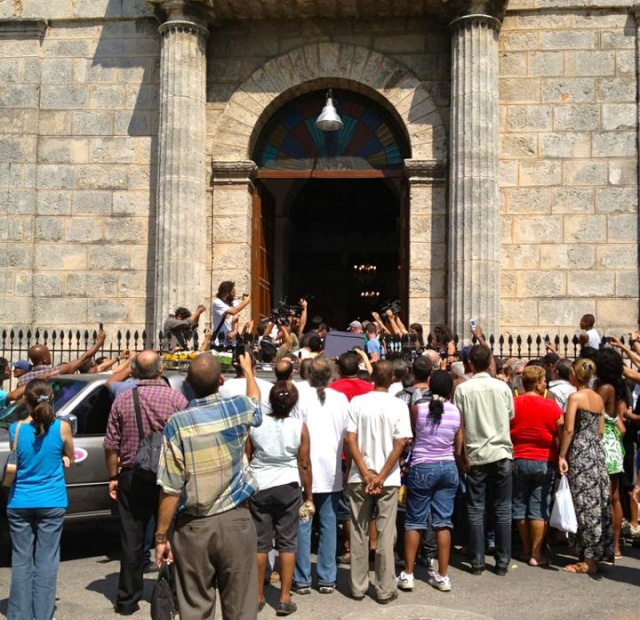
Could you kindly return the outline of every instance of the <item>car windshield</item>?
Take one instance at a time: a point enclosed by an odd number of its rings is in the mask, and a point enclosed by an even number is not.
[[[53,408],[56,413],[84,388],[88,385],[86,381],[80,381],[72,379],[54,378],[49,381],[53,390],[54,399]],[[0,411],[0,427],[7,428],[13,422],[23,419],[27,416],[26,406],[22,400]]]

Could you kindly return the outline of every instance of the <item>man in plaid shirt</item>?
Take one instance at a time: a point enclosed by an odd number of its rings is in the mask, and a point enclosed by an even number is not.
[[[180,620],[193,620],[214,617],[217,584],[224,618],[235,620],[256,620],[257,566],[256,560],[257,540],[255,527],[246,502],[256,491],[256,485],[246,466],[245,444],[251,426],[258,426],[263,422],[259,402],[260,392],[256,382],[250,357],[243,353],[239,362],[246,378],[246,396],[238,395],[224,398],[217,393],[222,381],[220,364],[214,356],[201,355],[190,364],[187,381],[195,396],[186,410],[171,417],[164,430],[164,441],[157,481],[162,488],[155,541],[157,563],[175,561],[176,587]],[[179,504],[180,508],[171,542],[166,537]]]
[[[117,597],[114,606],[115,611],[122,615],[129,615],[140,609],[138,604],[143,592],[144,541],[147,524],[157,511],[159,491],[157,486],[141,480],[134,475],[135,458],[139,447],[139,435],[133,398],[133,388],[122,393],[115,399],[110,412],[104,444],[109,480],[109,492],[112,498],[118,502],[121,536],[121,563]],[[161,360],[155,351],[145,350],[131,360],[132,372],[139,380],[136,387],[139,398],[143,436],[153,432],[161,432],[172,414],[185,408],[188,402],[182,394],[170,388],[160,377],[162,370]]]

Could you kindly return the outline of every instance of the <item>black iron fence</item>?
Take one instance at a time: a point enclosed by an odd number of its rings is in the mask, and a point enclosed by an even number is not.
[[[97,330],[59,329],[5,329],[0,332],[0,355],[11,361],[27,360],[28,349],[35,344],[44,344],[50,349],[53,364],[76,359],[95,343],[97,336]],[[575,358],[579,356],[580,346],[578,337],[537,335],[514,336],[510,335],[488,336],[487,341],[495,356],[502,358],[520,358],[526,360],[543,357],[547,350],[547,343],[552,343],[560,357]],[[123,351],[140,351],[146,349],[167,350],[161,333],[154,337],[144,331],[126,329],[107,334],[107,339],[97,355],[113,358]],[[191,349],[197,350],[199,346],[198,337],[196,332]],[[462,341],[455,335],[454,340],[457,349],[461,349]],[[619,339],[624,343],[624,336]]]

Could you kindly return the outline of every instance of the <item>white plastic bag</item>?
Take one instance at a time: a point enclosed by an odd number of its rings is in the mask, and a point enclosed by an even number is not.
[[[555,500],[550,519],[550,526],[562,531],[575,534],[578,528],[576,515],[567,476],[561,476],[559,484],[555,494]]]

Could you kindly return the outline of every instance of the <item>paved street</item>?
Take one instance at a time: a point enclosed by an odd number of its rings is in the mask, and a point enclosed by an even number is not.
[[[441,593],[427,586],[425,569],[417,571],[416,589],[411,593],[400,592],[398,601],[382,607],[369,597],[361,602],[353,601],[344,594],[348,591],[348,569],[342,566],[339,572],[339,591],[331,595],[320,595],[315,589],[310,596],[294,596],[299,611],[291,617],[301,620],[328,620],[334,618],[349,620],[377,620],[400,618],[404,620],[474,620],[491,619],[546,620],[577,618],[584,620],[640,620],[640,549],[625,547],[625,557],[613,568],[606,569],[597,579],[584,575],[572,575],[558,570],[567,560],[562,554],[556,556],[553,566],[547,569],[533,568],[514,561],[507,577],[498,577],[488,570],[480,577],[471,576],[461,564],[459,555],[454,554],[451,573],[453,589],[450,593]],[[113,528],[75,528],[66,532],[63,539],[63,557],[59,574],[57,620],[112,620],[116,618],[110,604],[116,589],[118,573],[118,536]],[[0,614],[5,617],[11,569],[3,566],[0,570]],[[260,614],[260,620],[274,618],[278,595],[277,587],[269,587],[266,593],[268,605]],[[140,611],[133,618],[149,618],[149,600],[155,577],[149,573],[145,580],[145,600]]]

